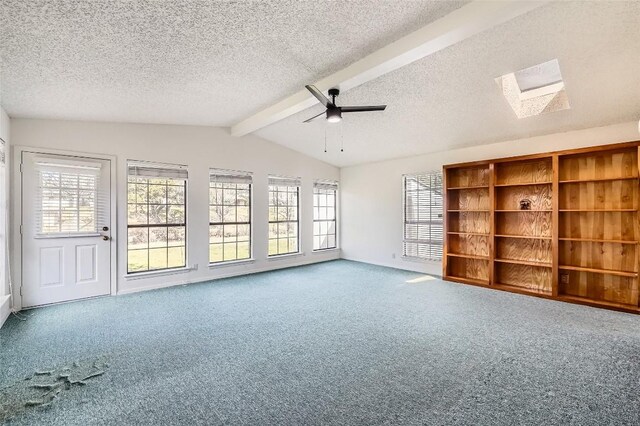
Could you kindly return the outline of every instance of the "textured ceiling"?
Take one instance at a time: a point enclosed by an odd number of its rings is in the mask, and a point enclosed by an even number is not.
[[[344,67],[383,46],[459,8],[466,2],[414,1],[225,1],[58,1],[0,0],[1,102],[11,116],[228,126]],[[328,126],[322,121],[302,125],[303,120],[322,111],[319,105],[256,132],[262,137],[336,165],[349,165],[633,120],[640,117],[640,1],[562,2],[551,3],[340,95],[339,104],[389,104],[385,113],[349,114],[339,126]],[[553,59],[558,58],[572,109],[518,120],[499,90],[494,78]],[[324,153],[325,128],[329,151]],[[340,139],[344,141],[344,152],[339,151]]]
[[[385,45],[457,9],[466,2],[376,0],[330,1],[281,0],[277,1],[118,1],[66,1],[0,0],[0,70],[2,79],[0,91],[3,106],[11,116],[134,122],[190,124],[228,126],[319,79],[340,69]]]
[[[260,136],[340,166],[356,164],[462,147],[636,120],[640,117],[640,2],[601,2],[561,2],[549,4],[391,73],[349,91],[339,97],[338,104],[348,105],[388,103],[388,109],[384,113],[347,114],[341,124],[333,125],[321,121],[303,125],[303,120],[323,110],[319,105],[297,114],[257,132]],[[518,120],[503,96],[494,78],[547,61],[558,58],[571,109]],[[328,152],[324,153],[325,128],[327,130]],[[339,148],[341,137],[344,143],[344,153]]]

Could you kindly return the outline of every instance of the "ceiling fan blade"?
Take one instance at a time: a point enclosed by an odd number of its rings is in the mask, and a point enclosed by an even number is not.
[[[308,119],[302,122],[304,123],[308,123],[324,115],[325,115],[326,111],[326,110],[319,114]]]
[[[344,106],[340,107],[341,111],[344,112],[359,112],[380,111],[384,111],[386,107],[386,105],[380,105],[376,106]]]
[[[327,108],[333,104],[326,96],[314,86],[312,85],[306,85],[305,87]]]

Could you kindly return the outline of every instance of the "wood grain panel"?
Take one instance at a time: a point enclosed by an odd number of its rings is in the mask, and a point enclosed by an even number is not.
[[[638,278],[624,277],[580,271],[560,271],[559,290],[561,294],[586,298],[598,301],[602,301],[618,303],[628,305],[636,305],[638,298]]]
[[[458,190],[450,192],[447,197],[449,210],[488,210],[490,207],[490,197],[488,189],[465,189],[463,190]]]
[[[489,256],[489,236],[463,235],[448,235],[448,245],[450,253],[466,254],[482,256]]]
[[[610,270],[633,272],[637,272],[636,257],[636,245],[626,244],[595,242],[560,241],[559,246],[559,263],[562,265],[568,265]]]
[[[502,187],[496,188],[496,209],[501,210],[520,210],[520,201],[526,199],[531,201],[531,210],[551,210],[552,206],[552,188],[550,184],[544,185],[519,186],[509,187]]]
[[[487,236],[490,232],[490,216],[489,212],[456,212],[452,213],[448,213],[448,225],[449,229],[446,231],[455,232],[463,232],[487,234]]]
[[[531,161],[499,163],[496,166],[496,185],[513,184],[539,182],[551,182],[552,178],[552,168],[551,159],[539,159],[541,160]]]
[[[451,257],[448,261],[448,269],[449,267],[448,275],[464,278],[476,279],[488,281],[489,277],[489,261],[487,260],[470,259]]]
[[[559,177],[560,181],[569,180],[604,179],[622,177],[638,177],[637,148],[618,151],[606,151],[560,157],[560,170]]]
[[[538,262],[551,263],[552,259],[552,253],[551,240],[542,240],[506,238],[496,238],[496,258],[501,259],[508,259]]]
[[[496,265],[495,279],[496,283],[509,285],[539,292],[551,293],[552,272],[551,268],[524,265],[500,263]]]
[[[639,186],[637,181],[633,180],[613,180],[615,181],[568,183],[560,184],[560,209],[636,209],[638,205]]]
[[[551,237],[552,233],[551,212],[538,212],[531,211],[527,212],[496,213],[496,234],[501,235],[515,235]]]
[[[559,216],[559,230],[560,238],[575,238],[594,239],[617,240],[632,241],[637,240],[636,231],[636,212],[561,212]]]
[[[449,169],[447,176],[447,188],[478,186],[489,186],[489,174],[490,174],[488,166],[482,166],[480,167],[475,167],[455,169]]]

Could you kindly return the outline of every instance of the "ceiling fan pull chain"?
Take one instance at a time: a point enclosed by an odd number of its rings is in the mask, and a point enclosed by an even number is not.
[[[324,150],[325,154],[327,151],[327,127],[325,124],[325,130],[324,145],[325,143]]]
[[[344,152],[344,148],[343,150],[344,144],[344,138],[343,140],[344,132],[344,123],[342,123],[342,125],[340,127],[341,146],[341,152]]]

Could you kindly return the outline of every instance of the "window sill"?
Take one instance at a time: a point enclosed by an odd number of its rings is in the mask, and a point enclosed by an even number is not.
[[[306,255],[305,252],[299,252],[297,253],[292,253],[277,255],[273,255],[268,257],[267,260],[270,261],[289,258],[301,257]]]
[[[324,249],[314,250],[313,249],[312,254],[319,254],[328,253],[339,252],[341,248],[337,247],[336,248]]]
[[[209,263],[209,268],[212,269],[224,268],[225,267],[240,266],[244,264],[251,264],[255,262],[255,258],[251,258],[249,259],[244,259],[240,260],[223,262],[215,263]]]
[[[192,267],[183,267],[181,268],[177,268],[152,271],[126,274],[124,277],[127,280],[134,280],[154,277],[159,276],[171,275],[188,272],[195,269]]]
[[[439,260],[431,259],[417,257],[407,256],[401,256],[401,259],[404,261],[416,262],[421,263],[427,262],[434,263],[441,263],[442,259]]]

